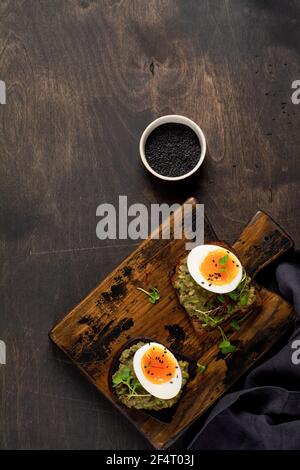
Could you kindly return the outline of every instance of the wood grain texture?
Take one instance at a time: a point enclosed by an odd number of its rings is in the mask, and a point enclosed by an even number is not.
[[[277,295],[259,287],[260,303],[244,316],[240,332],[229,335],[231,339],[238,347],[238,351],[225,359],[220,355],[218,347],[220,336],[218,330],[210,333],[203,329],[196,328],[178,302],[176,293],[170,281],[170,276],[176,259],[180,258],[185,251],[185,239],[173,240],[174,228],[182,225],[182,210],[178,209],[171,218],[166,220],[158,230],[162,234],[171,227],[171,240],[148,238],[50,332],[50,338],[77,366],[97,388],[141,431],[155,448],[167,448],[195,419],[200,417],[215,401],[229,387],[290,328],[294,316],[292,307]],[[112,365],[125,345],[143,336],[152,338],[175,351],[191,358],[191,361],[209,365],[207,371],[203,376],[199,374],[189,381],[169,422],[163,422],[145,412],[129,409],[119,404],[110,384]],[[276,259],[293,246],[293,242],[283,230],[264,213],[259,211],[240,235],[239,242],[233,246],[249,271],[258,272],[259,268]],[[137,291],[137,287],[146,288],[157,285],[162,297],[156,305],[151,305],[145,295]]]
[[[127,449],[145,448],[148,444],[129,424],[76,373],[62,355],[49,346],[47,332],[134,248],[135,242],[125,240],[101,242],[96,238],[96,206],[103,202],[117,203],[119,194],[127,194],[130,202],[182,202],[192,193],[203,203],[219,237],[232,242],[259,207],[271,214],[299,244],[299,120],[300,107],[291,104],[291,82],[299,78],[300,6],[298,0],[183,0],[0,0],[0,78],[7,84],[7,104],[0,107],[0,338],[7,343],[8,365],[0,368],[0,448],[96,448]],[[152,119],[169,112],[183,114],[194,119],[204,129],[209,149],[205,164],[194,178],[175,186],[158,182],[145,172],[138,158],[138,140],[143,129]]]

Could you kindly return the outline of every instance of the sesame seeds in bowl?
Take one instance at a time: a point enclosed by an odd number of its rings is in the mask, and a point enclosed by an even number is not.
[[[196,172],[201,165],[205,157],[206,149],[206,141],[203,133],[199,126],[193,121],[183,116],[175,115],[167,115],[159,118],[150,123],[142,134],[140,141],[140,155],[143,163],[147,170],[160,179],[171,181],[176,181],[187,178]]]

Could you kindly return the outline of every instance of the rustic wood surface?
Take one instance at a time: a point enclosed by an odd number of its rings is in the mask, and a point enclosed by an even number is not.
[[[94,385],[128,417],[156,448],[167,448],[197,418],[201,416],[215,401],[228,388],[290,328],[294,317],[291,305],[275,294],[263,288],[259,290],[259,303],[243,318],[240,331],[233,334],[228,327],[224,330],[239,350],[225,359],[219,353],[220,335],[218,331],[210,332],[196,328],[178,302],[177,295],[169,279],[176,261],[185,253],[185,239],[174,240],[148,238],[51,331],[50,338],[80,369]],[[208,369],[204,375],[198,374],[188,382],[177,406],[168,422],[163,422],[145,413],[119,406],[110,384],[112,364],[121,348],[141,336],[151,338],[179,353],[191,358],[192,363],[208,364]],[[233,247],[249,272],[258,272],[260,268],[275,260],[292,247],[294,242],[265,214],[260,211],[248,224]],[[150,286],[159,286],[161,300],[153,306],[144,294],[137,291],[137,286],[146,289]],[[182,212],[179,208],[171,219],[167,219],[159,230],[162,235],[172,227],[182,225]],[[210,241],[210,230],[206,230],[206,240]]]
[[[300,5],[298,1],[264,0],[147,0],[1,0],[0,5],[0,78],[7,84],[7,104],[0,106],[0,282],[1,293],[0,338],[7,343],[7,366],[0,366],[0,448],[144,448],[148,444],[117,411],[86,382],[64,356],[50,345],[47,336],[49,329],[73,307],[132,250],[136,242],[123,240],[100,242],[95,236],[96,206],[102,202],[116,203],[119,194],[127,194],[130,202],[181,202],[193,193],[203,202],[218,236],[231,242],[236,239],[245,224],[258,208],[266,209],[299,243],[298,161],[300,108],[291,103],[291,82],[299,78]],[[175,186],[158,182],[146,174],[138,159],[137,143],[142,130],[153,118],[169,112],[184,114],[196,120],[205,131],[209,150],[204,166],[191,181]]]

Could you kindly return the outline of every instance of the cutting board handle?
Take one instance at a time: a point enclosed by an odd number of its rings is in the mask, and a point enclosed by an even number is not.
[[[249,274],[253,277],[263,268],[280,257],[294,246],[294,243],[290,236],[266,213],[260,210],[254,216],[243,230],[239,238],[233,245],[243,264]]]

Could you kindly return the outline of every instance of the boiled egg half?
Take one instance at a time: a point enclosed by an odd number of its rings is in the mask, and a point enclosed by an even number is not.
[[[214,293],[227,293],[233,291],[238,286],[242,279],[243,273],[243,269],[240,261],[232,252],[223,247],[215,245],[205,244],[196,247],[192,250],[190,252],[187,259],[187,265],[190,274],[199,285],[205,289]]]
[[[159,343],[151,342],[143,346],[138,350],[136,352],[133,358],[133,365],[136,376],[142,386],[147,392],[156,397],[162,399],[170,399],[174,397],[180,392],[182,385],[182,375],[180,367],[176,358],[169,350]]]

